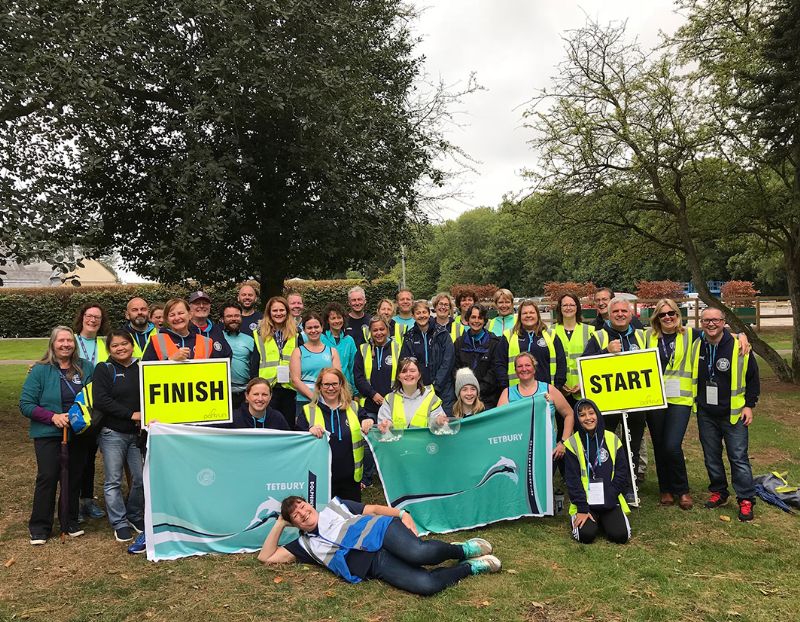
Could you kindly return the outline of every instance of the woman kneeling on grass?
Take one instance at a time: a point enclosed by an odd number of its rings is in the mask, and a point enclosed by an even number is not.
[[[280,515],[266,539],[258,556],[259,561],[268,564],[298,562],[320,564],[352,584],[367,579],[378,578],[398,588],[420,595],[433,595],[467,576],[500,571],[500,560],[491,555],[492,545],[484,539],[473,538],[463,543],[448,543],[437,540],[420,540],[414,522],[409,512],[381,505],[367,505],[334,497],[320,513],[302,497],[290,496],[283,500]],[[300,536],[283,547],[278,545],[279,537],[288,525],[300,530]],[[459,560],[457,565],[428,570],[425,565],[437,565],[447,560]]]
[[[575,433],[566,440],[565,468],[565,480],[571,502],[569,510],[571,520],[573,537],[580,542],[586,544],[592,543],[601,527],[610,541],[622,544],[630,539],[630,525],[627,518],[629,508],[623,496],[629,481],[629,469],[624,445],[613,432],[605,430],[602,414],[592,400],[579,400],[576,405]]]

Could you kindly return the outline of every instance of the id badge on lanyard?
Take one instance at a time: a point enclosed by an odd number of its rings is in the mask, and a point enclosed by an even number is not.
[[[665,384],[665,392],[667,398],[673,398],[680,397],[680,381],[677,379],[666,379]]]
[[[588,503],[590,506],[605,505],[604,485],[602,479],[596,479],[592,478],[589,483],[588,498]]]
[[[706,384],[706,401],[708,405],[715,406],[719,405],[718,396],[718,388],[717,384],[713,380],[709,380]]]
[[[279,365],[277,371],[277,382],[282,383],[288,383],[290,380],[290,375],[289,366],[285,365]]]

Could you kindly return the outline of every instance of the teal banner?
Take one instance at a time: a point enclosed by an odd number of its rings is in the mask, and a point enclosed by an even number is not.
[[[552,406],[542,397],[524,399],[462,420],[458,434],[434,435],[427,428],[406,429],[399,441],[381,442],[379,433],[373,429],[367,439],[373,451],[389,505],[410,511],[421,533],[441,533],[476,527],[503,520],[510,520],[525,516],[540,516],[553,514],[552,475],[552,452],[554,445]]]
[[[326,438],[318,439],[306,433],[265,430],[231,430],[185,425],[152,424],[149,428],[148,446],[144,474],[146,507],[145,520],[147,559],[156,561],[210,553],[250,552],[259,550],[280,511],[281,500],[290,495],[301,495],[320,510],[330,499],[330,450]],[[282,544],[295,538],[297,530],[289,529],[283,533]]]

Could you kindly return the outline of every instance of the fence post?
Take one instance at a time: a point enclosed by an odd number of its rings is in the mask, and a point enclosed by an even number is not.
[[[755,303],[756,327],[756,331],[760,333],[761,327],[761,300],[757,296]]]
[[[697,299],[694,299],[694,326],[696,329],[699,328],[699,298],[695,298]]]

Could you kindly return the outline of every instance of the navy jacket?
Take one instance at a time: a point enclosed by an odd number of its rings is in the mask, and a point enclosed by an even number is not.
[[[734,338],[727,329],[724,329],[723,337],[715,349],[703,338],[699,355],[698,384],[697,402],[698,408],[707,414],[718,416],[730,416],[731,380],[731,360],[734,342]],[[752,350],[749,354],[748,368],[745,377],[745,406],[755,408],[760,392],[760,384],[758,364]],[[707,405],[706,386],[710,378],[718,385],[718,405],[714,406]]]
[[[204,330],[200,330],[193,322],[189,321],[189,329],[191,333],[201,334],[206,337],[212,339],[215,343],[220,343],[222,348],[220,358],[232,358],[232,352],[230,346],[224,338],[223,324],[213,322],[208,318],[206,327]]]
[[[445,327],[438,325],[434,322],[429,323],[427,332],[423,334],[417,323],[405,334],[401,350],[401,358],[411,357],[416,358],[419,364],[424,384],[433,386],[438,397],[442,400],[445,411],[449,413],[455,400],[453,376],[453,367],[455,359],[455,350],[449,334]]]
[[[455,362],[453,370],[453,378],[459,368],[468,367],[472,370],[479,382],[480,398],[486,406],[487,410],[496,406],[502,390],[508,386],[507,360],[508,356],[508,344],[505,337],[499,337],[483,329],[477,336],[472,336],[470,330],[465,331],[456,341],[454,345],[455,355]]]
[[[367,378],[365,373],[364,358],[359,347],[357,351],[354,364],[354,381],[359,394],[365,398],[365,403],[359,415],[367,414],[375,420],[380,407],[371,398],[377,393],[385,397],[392,389],[392,371],[399,361],[393,361],[391,355],[391,339],[389,339],[383,347],[377,347],[371,344],[373,361],[371,376]]]

